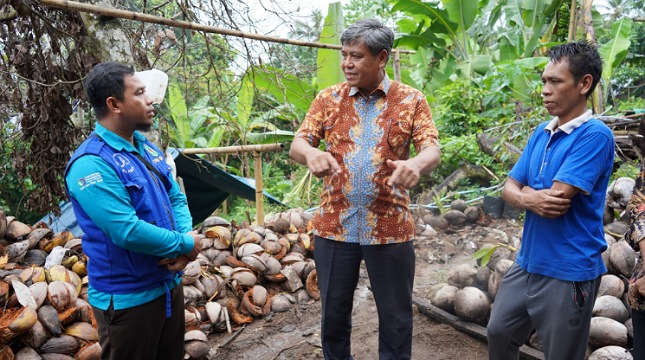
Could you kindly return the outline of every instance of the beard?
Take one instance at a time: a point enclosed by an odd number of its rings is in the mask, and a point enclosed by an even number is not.
[[[136,126],[136,130],[146,132],[150,131],[152,128],[152,124],[137,124]]]

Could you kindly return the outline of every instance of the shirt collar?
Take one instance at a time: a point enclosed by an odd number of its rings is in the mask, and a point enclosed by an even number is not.
[[[95,128],[96,134],[100,136],[109,146],[119,151],[124,150],[130,152],[137,151],[134,145],[129,142],[103,126],[97,122]],[[137,144],[141,144],[145,139],[144,135],[140,134],[139,132],[135,131],[133,135],[134,143]]]
[[[372,93],[372,94],[380,90],[382,92],[387,96],[388,93],[391,85],[391,82],[386,72],[383,79],[379,85]],[[349,96],[354,96],[361,93],[357,87],[351,87],[349,92]]]
[[[559,118],[557,116],[552,119],[546,127],[545,131],[553,132],[562,131],[569,134],[592,118],[592,111],[593,110],[589,109],[578,117],[571,120],[562,126],[558,127]]]

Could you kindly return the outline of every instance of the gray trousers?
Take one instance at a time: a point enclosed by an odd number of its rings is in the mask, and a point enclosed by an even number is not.
[[[519,349],[529,337],[533,328],[537,329],[547,360],[582,360],[585,356],[590,326],[591,314],[600,283],[600,277],[594,280],[579,282],[565,281],[524,271],[517,264],[513,264],[503,279],[494,302],[490,320],[487,327],[489,360],[519,360]]]

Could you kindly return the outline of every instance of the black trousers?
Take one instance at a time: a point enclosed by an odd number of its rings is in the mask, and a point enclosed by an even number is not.
[[[361,259],[365,261],[377,309],[379,322],[379,360],[402,359],[410,359],[411,355],[413,321],[412,306],[412,292],[415,268],[415,256],[412,242],[382,245],[363,246],[316,237],[314,254],[322,303],[321,338],[325,360],[343,360],[352,359],[351,350],[352,311],[354,291],[358,283]]]
[[[172,314],[170,318],[166,318],[166,294],[148,303],[131,308],[115,311],[112,305],[105,311],[92,307],[93,312],[98,324],[99,342],[102,349],[101,360],[120,360],[127,359],[148,360],[183,359],[184,353],[183,345],[185,324],[184,313],[183,286],[180,284],[171,291],[171,304]]]
[[[632,309],[633,338],[633,360],[645,360],[645,313],[638,310]]]

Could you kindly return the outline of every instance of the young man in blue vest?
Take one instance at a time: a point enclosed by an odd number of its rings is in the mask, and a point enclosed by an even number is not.
[[[87,98],[93,108],[98,119],[95,130],[78,148],[68,163],[65,176],[66,188],[80,226],[83,231],[83,250],[89,259],[87,268],[89,279],[88,298],[97,321],[103,359],[182,359],[184,354],[183,345],[184,327],[183,292],[178,273],[190,261],[195,259],[201,248],[201,239],[192,231],[192,219],[187,206],[186,198],[171,175],[170,167],[164,162],[164,153],[136,130],[146,131],[152,126],[155,111],[144,84],[131,66],[109,62],[96,65],[87,76],[86,85]]]
[[[602,72],[602,62],[596,47],[583,41],[554,46],[549,53],[549,61],[542,75],[544,105],[553,119],[538,126],[529,140],[520,158],[511,171],[503,191],[503,199],[515,207],[526,209],[522,243],[516,261],[503,279],[496,297],[488,327],[489,359],[494,360],[519,359],[519,348],[527,339],[532,329],[536,328],[548,360],[581,360],[585,357],[592,310],[602,275],[606,270],[601,254],[606,248],[602,221],[608,181],[612,171],[614,152],[613,134],[603,122],[593,117],[591,110],[587,108],[587,100],[598,83]]]

